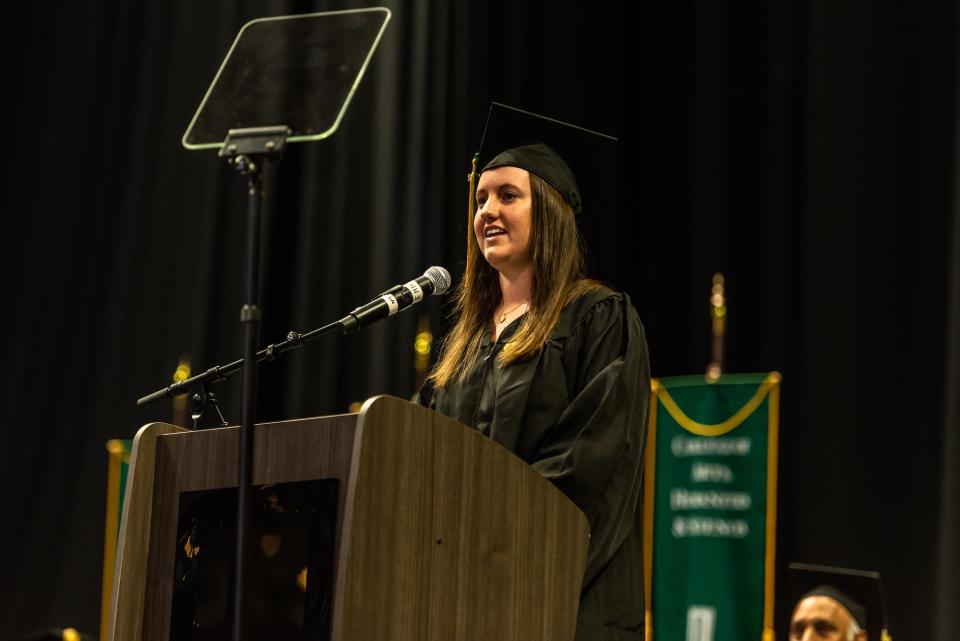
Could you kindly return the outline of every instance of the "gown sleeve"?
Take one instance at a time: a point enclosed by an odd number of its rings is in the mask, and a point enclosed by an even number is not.
[[[588,587],[616,553],[635,524],[642,477],[647,408],[650,394],[648,353],[642,325],[627,296],[622,294],[608,297],[594,305],[565,340],[562,357],[571,400],[552,429],[544,435],[531,466],[551,481],[584,511],[592,528],[584,586]]]

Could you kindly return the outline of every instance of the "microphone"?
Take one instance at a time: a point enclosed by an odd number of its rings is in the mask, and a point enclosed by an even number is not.
[[[449,272],[444,267],[432,266],[421,277],[388,290],[369,303],[357,308],[338,321],[342,328],[343,333],[354,331],[401,311],[419,302],[426,296],[445,293],[449,287],[451,281]]]

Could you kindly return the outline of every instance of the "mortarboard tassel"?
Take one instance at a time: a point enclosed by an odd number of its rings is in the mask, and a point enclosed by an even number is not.
[[[475,192],[477,172],[477,166],[479,153],[474,153],[471,164],[471,170],[468,176],[469,189],[468,200],[468,231],[472,234],[472,224],[475,213],[474,207],[475,201]]]

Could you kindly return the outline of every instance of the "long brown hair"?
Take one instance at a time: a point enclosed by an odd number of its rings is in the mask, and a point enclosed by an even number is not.
[[[573,211],[556,190],[536,175],[529,173],[532,201],[531,214],[531,261],[533,265],[532,289],[529,307],[521,327],[499,354],[500,362],[507,364],[529,358],[542,349],[564,306],[587,291],[602,286],[598,282],[585,278],[582,249]],[[479,352],[484,336],[491,332],[490,321],[501,298],[498,273],[481,254],[474,234],[472,215],[467,232],[467,256],[465,273],[457,287],[457,297],[453,315],[456,319],[455,325],[444,342],[439,360],[428,378],[438,388],[452,380],[462,382]]]

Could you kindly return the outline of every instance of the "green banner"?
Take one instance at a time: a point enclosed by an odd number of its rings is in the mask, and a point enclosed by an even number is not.
[[[653,379],[645,474],[645,529],[646,559],[647,641],[772,641],[775,534],[779,373],[727,375],[710,384],[701,376]]]

